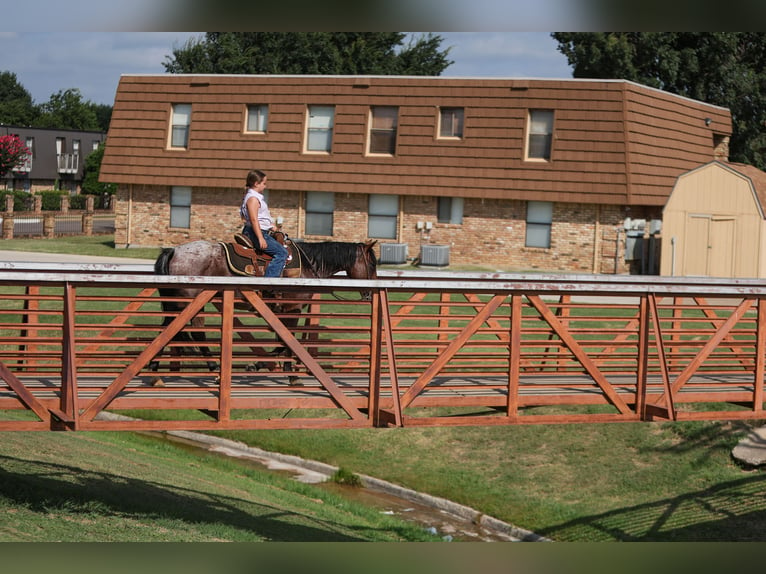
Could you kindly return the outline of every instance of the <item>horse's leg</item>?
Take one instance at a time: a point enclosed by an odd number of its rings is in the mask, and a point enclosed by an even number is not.
[[[288,330],[293,333],[295,332],[299,321],[298,315],[286,317],[283,321],[283,323]],[[298,376],[293,375],[288,375],[288,382],[290,386],[298,386],[300,385]],[[283,363],[285,372],[286,370],[289,374],[293,369],[293,361],[288,360]],[[287,347],[283,346],[279,352],[283,354],[288,358],[292,357],[292,354]],[[292,311],[297,314],[300,310]]]
[[[201,343],[198,347],[199,351],[204,357],[209,358],[213,356],[209,348],[206,344],[206,336],[204,330],[204,317],[196,316],[191,320],[191,325],[194,330],[191,334],[191,338],[194,342]],[[207,366],[209,371],[213,371],[217,370],[218,366],[216,361],[211,359],[207,361]]]

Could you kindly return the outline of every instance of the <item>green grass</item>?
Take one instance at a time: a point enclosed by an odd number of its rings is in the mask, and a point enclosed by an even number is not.
[[[95,235],[93,236],[65,236],[48,239],[8,239],[0,241],[0,250],[23,251],[30,252],[76,254],[91,256],[120,257],[155,260],[160,252],[160,248],[145,248],[115,249],[114,235]]]
[[[277,541],[285,542],[416,541],[435,540],[422,527],[386,515],[319,488],[224,457],[192,451],[158,439],[132,433],[46,433],[5,432],[0,447],[0,530],[1,542],[244,542]]]

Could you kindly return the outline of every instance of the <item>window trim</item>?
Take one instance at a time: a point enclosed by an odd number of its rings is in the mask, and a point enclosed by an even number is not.
[[[551,109],[528,109],[527,120],[526,138],[524,152],[524,157],[525,161],[547,163],[552,161],[555,126],[555,112]],[[532,134],[533,118],[533,114],[540,112],[550,114],[550,131],[544,134],[536,133]],[[544,135],[547,139],[547,157],[539,157],[530,155],[532,140],[532,136],[539,136]]]
[[[189,149],[190,131],[192,116],[192,103],[177,103],[175,104],[171,104],[170,114],[169,131],[167,144],[167,148],[171,150],[176,150],[180,151]],[[188,114],[186,123],[175,124],[176,118],[176,109],[181,106],[188,106]],[[184,139],[184,145],[174,145],[175,140],[176,128],[180,129],[184,129],[185,138]]]
[[[247,104],[245,107],[245,116],[243,133],[248,134],[266,134],[268,131],[270,108],[270,104]],[[262,130],[260,129],[251,130],[250,127],[251,110],[256,109],[257,107],[259,115],[263,111],[265,112],[262,114],[264,126]]]
[[[328,155],[332,153],[336,112],[336,105],[311,104],[306,106],[306,115],[303,152],[309,154]],[[312,113],[311,115],[312,108],[319,108],[330,109],[332,112],[329,128],[312,128],[311,123]],[[310,135],[313,132],[322,132],[328,134],[328,149],[309,149]]]
[[[367,231],[368,237],[378,239],[396,239],[399,231],[399,224],[401,213],[401,196],[394,194],[369,194],[368,199],[367,213],[368,221],[368,227]],[[389,221],[393,219],[394,225],[393,224],[394,231],[392,236],[373,235],[371,227],[371,220],[374,218]],[[396,213],[393,214],[385,212],[373,213],[371,208],[375,198],[386,197],[396,201]]]
[[[334,222],[335,200],[335,195],[333,192],[311,191],[307,191],[305,197],[305,209],[304,232],[306,235],[317,236],[323,236],[332,237],[334,234]],[[314,233],[308,231],[308,224],[310,216],[315,214],[318,215],[330,215],[330,234],[322,233]],[[321,194],[326,195],[332,198],[332,209],[328,211],[321,211],[313,209],[309,211],[309,198],[311,194]]]
[[[169,207],[169,218],[168,225],[169,229],[191,229],[191,210],[193,199],[193,190],[191,186],[171,186],[170,190],[168,203]],[[181,209],[185,210],[185,217],[187,220],[187,225],[183,226],[173,225],[174,221],[174,212]],[[184,204],[174,203],[174,192],[179,191],[188,191],[188,205]]]
[[[368,112],[367,144],[366,149],[366,155],[376,157],[395,157],[398,146],[398,132],[399,116],[400,106],[371,105]],[[387,131],[392,132],[393,145],[391,146],[393,151],[382,152],[376,151],[372,151],[373,135],[373,130],[382,131]],[[375,117],[374,113],[376,109],[390,109],[396,111],[393,129],[385,130],[382,128],[374,128],[374,123]]]
[[[463,140],[465,135],[465,108],[457,106],[440,106],[437,111],[437,122],[436,139],[441,140],[449,140],[456,141]],[[444,135],[442,132],[444,113],[448,111],[460,111],[459,126],[459,135]]]
[[[553,202],[543,201],[535,201],[529,200],[526,205],[525,228],[525,247],[539,249],[550,249],[552,242],[552,229],[554,210],[554,206]],[[547,226],[547,245],[530,245],[529,238],[530,227],[534,227],[540,229]],[[530,219],[530,208],[531,204],[549,205],[550,212],[550,216],[548,221]]]

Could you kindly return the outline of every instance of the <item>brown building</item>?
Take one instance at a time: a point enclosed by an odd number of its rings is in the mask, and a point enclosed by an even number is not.
[[[374,76],[125,75],[119,83],[101,173],[101,180],[119,184],[115,241],[119,247],[173,245],[196,239],[227,239],[242,227],[237,214],[248,170],[260,167],[270,176],[269,205],[289,235],[309,240],[380,240],[384,262],[396,263],[421,256],[425,264],[483,264],[503,269],[614,273],[630,271],[630,258],[626,261],[624,222],[657,220],[678,176],[718,157],[725,159],[732,121],[728,110],[622,80],[555,80]]]

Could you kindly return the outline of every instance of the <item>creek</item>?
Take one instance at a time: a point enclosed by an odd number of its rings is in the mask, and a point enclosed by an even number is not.
[[[543,540],[533,534],[482,515],[465,507],[368,477],[362,477],[363,486],[344,485],[330,480],[335,468],[325,464],[253,448],[240,443],[203,434],[178,431],[141,433],[169,441],[189,450],[204,450],[217,456],[235,458],[243,464],[252,465],[260,469],[288,475],[294,479],[334,493],[346,499],[377,509],[382,513],[395,516],[401,519],[419,524],[426,530],[445,541],[504,542],[525,540],[530,541]]]

